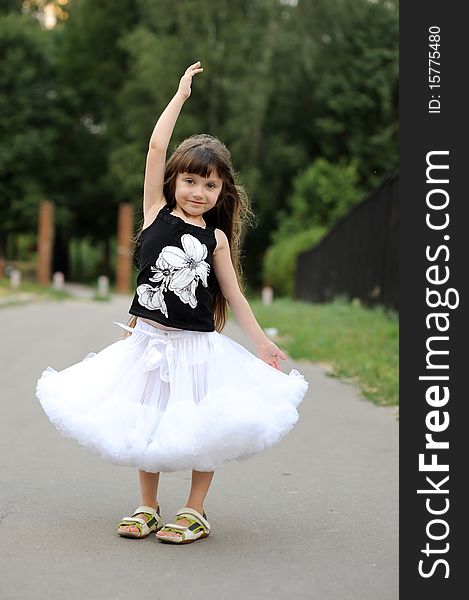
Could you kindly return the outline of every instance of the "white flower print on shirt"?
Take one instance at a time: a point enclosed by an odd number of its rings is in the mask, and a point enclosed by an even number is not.
[[[195,293],[199,280],[201,280],[204,287],[208,286],[207,280],[210,269],[210,265],[204,261],[208,252],[206,245],[201,243],[198,239],[189,234],[185,234],[181,237],[181,241],[184,251],[177,247],[171,246],[164,248],[161,253],[163,257],[171,266],[175,267],[175,271],[169,282],[168,289],[174,292],[184,303],[188,303],[194,309],[197,304]]]
[[[151,271],[155,274],[148,280],[150,281],[159,283],[160,281],[162,288],[166,289],[171,279],[172,273],[174,269],[163,257],[161,253],[157,260],[154,266],[151,266]]]
[[[137,286],[136,291],[138,295],[138,302],[143,306],[150,310],[160,310],[168,319],[168,313],[166,304],[164,300],[163,292],[162,288],[154,288],[147,284]]]
[[[200,280],[204,287],[208,287],[208,278],[210,271],[210,265],[204,260],[207,256],[208,252],[206,245],[190,234],[185,234],[181,236],[182,249],[175,246],[167,246],[163,248],[155,264],[151,269],[154,274],[150,281],[161,284],[156,289],[146,283],[137,287],[138,299],[140,304],[151,310],[160,310],[168,318],[167,308],[162,294],[168,289],[178,296],[182,302],[188,304],[193,308],[197,307],[196,290]]]

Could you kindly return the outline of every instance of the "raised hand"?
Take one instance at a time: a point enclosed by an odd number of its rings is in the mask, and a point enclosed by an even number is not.
[[[191,95],[191,89],[192,79],[194,75],[203,71],[203,68],[200,67],[201,63],[202,62],[198,61],[197,62],[189,66],[186,70],[183,76],[181,77],[178,89],[178,93],[182,95],[186,99]]]

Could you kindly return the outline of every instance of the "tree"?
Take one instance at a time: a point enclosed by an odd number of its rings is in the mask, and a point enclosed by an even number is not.
[[[398,22],[396,5],[388,0],[357,0],[353,2],[346,0],[332,4],[324,0],[319,0],[313,4],[304,1],[299,7],[298,15],[304,27],[307,22],[312,26],[310,33],[317,42],[317,63],[311,74],[311,91],[309,95],[309,117],[305,122],[304,134],[311,140],[318,140],[317,153],[332,162],[337,162],[342,158],[356,160],[360,185],[368,191],[378,184],[384,174],[396,168],[398,164],[397,137],[398,133],[397,101],[398,85]]]
[[[88,235],[97,242],[107,243],[114,236],[117,203],[132,200],[141,215],[146,147],[156,120],[177,89],[178,79],[188,64],[200,59],[206,70],[194,83],[194,92],[178,119],[171,147],[196,131],[218,136],[230,149],[240,182],[246,186],[260,225],[248,233],[244,243],[245,274],[253,287],[261,282],[261,260],[293,190],[293,180],[319,157],[334,165],[355,163],[359,188],[368,192],[386,172],[397,166],[397,7],[389,0],[290,1],[282,0],[241,0],[237,2],[201,0],[106,0],[69,2],[69,17],[44,36],[50,73],[36,73],[48,99],[45,109],[34,101],[27,110],[39,112],[46,144],[40,148],[41,171],[29,180],[30,189],[40,186],[36,192],[14,191],[26,211],[30,197],[53,196],[58,208],[58,219],[71,235]],[[25,104],[27,86],[11,100]]]
[[[245,1],[235,3],[188,0],[176,4],[168,0],[157,2],[140,2],[140,25],[122,39],[121,45],[129,54],[133,68],[120,94],[120,106],[126,122],[125,137],[111,154],[111,171],[129,195],[140,195],[142,190],[144,159],[148,142],[154,123],[176,90],[180,76],[188,65],[200,59],[205,69],[204,74],[195,81],[194,92],[179,117],[170,150],[185,137],[197,132],[205,132],[220,137],[230,150],[241,181],[247,188],[259,217],[270,220],[265,229],[250,232],[244,246],[251,259],[246,266],[247,274],[259,278],[259,249],[266,240],[266,233],[275,221],[275,199],[264,188],[272,189],[267,182],[278,170],[264,173],[266,131],[273,127],[268,114],[269,99],[276,93],[274,75],[276,71],[275,56],[284,40],[282,36],[282,5],[269,0]],[[290,156],[297,166],[298,162],[293,151]],[[142,207],[138,199],[138,211]]]
[[[279,226],[273,236],[274,240],[288,238],[292,235],[310,227],[323,226],[329,230],[361,197],[362,193],[358,185],[358,179],[356,164],[333,165],[324,159],[318,158],[303,172],[293,180],[293,191],[288,200],[287,209],[279,212]]]
[[[315,246],[327,232],[361,197],[361,192],[358,186],[358,175],[354,163],[334,165],[319,157],[303,172],[293,180],[293,190],[287,202],[287,208],[279,211],[279,225],[272,235],[272,242],[266,251],[263,263],[264,281],[274,287],[276,294],[285,295],[292,295],[294,290],[294,280],[297,258],[301,252]]]
[[[0,15],[0,53],[3,57],[0,70],[0,163],[0,211],[2,215],[0,222],[0,250],[3,254],[7,236],[15,232],[36,231],[38,201],[47,196],[49,179],[55,167],[52,163],[55,134],[53,123],[57,113],[51,84],[54,74],[50,39],[37,23],[27,17],[10,12],[6,15]]]
[[[134,26],[137,14],[135,0],[107,0],[97,3],[90,0],[84,0],[70,5],[70,19],[56,28],[58,72],[62,89],[67,99],[71,121],[61,129],[65,159],[70,171],[62,178],[60,194],[64,205],[73,210],[73,222],[69,228],[69,233],[77,237],[88,236],[94,241],[102,243],[105,256],[102,269],[110,276],[111,250],[110,240],[115,236],[117,221],[117,207],[119,202],[134,200],[124,194],[110,167],[110,157],[113,151],[125,139],[125,123],[118,104],[118,93],[124,83],[128,69],[128,55],[118,46],[122,35]]]

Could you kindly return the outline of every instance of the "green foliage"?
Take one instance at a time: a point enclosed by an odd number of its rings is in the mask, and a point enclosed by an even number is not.
[[[23,0],[0,0],[0,14],[5,14],[10,12],[14,12],[18,14],[20,13],[22,8]]]
[[[397,6],[386,0],[331,3],[326,0],[318,0],[313,4],[304,3],[306,13],[304,23],[311,23],[313,30],[312,34],[318,43],[318,61],[311,76],[311,83],[314,89],[311,117],[307,125],[307,135],[320,141],[320,154],[332,162],[337,162],[340,157],[348,157],[357,161],[360,183],[368,192],[377,185],[385,173],[398,167],[397,137],[398,133],[398,31]]]
[[[243,184],[254,191],[262,186],[262,171],[264,127],[269,127],[267,116],[267,101],[275,91],[272,74],[275,69],[273,53],[279,39],[275,34],[279,26],[279,8],[274,3],[263,1],[214,4],[208,0],[185,0],[183,7],[168,0],[158,2],[140,2],[141,24],[123,37],[120,45],[128,54],[133,68],[120,95],[120,106],[125,112],[126,138],[120,142],[129,146],[129,156],[140,148],[139,157],[129,159],[127,173],[117,165],[122,164],[119,151],[113,153],[113,164],[124,178],[138,164],[144,167],[144,155],[154,123],[176,90],[181,76],[187,66],[199,58],[206,71],[194,80],[192,97],[186,104],[177,122],[171,146],[196,132],[206,132],[220,137],[231,150],[236,168],[240,172]],[[142,192],[134,177],[130,176],[134,184],[134,196]],[[197,34],[193,29],[197,22]]]
[[[29,281],[23,277],[19,288],[12,288],[9,278],[4,277],[0,277],[0,310],[3,308],[35,302],[41,299],[47,298],[53,300],[69,299],[73,297],[67,292],[63,290],[57,290],[49,285],[38,284],[34,281]]]
[[[81,0],[70,5],[70,20],[61,25],[57,33],[58,39],[57,62],[62,87],[72,93],[75,101],[71,111],[74,121],[71,138],[73,153],[68,156],[68,163],[74,165],[79,176],[78,180],[73,176],[63,178],[62,185],[68,192],[67,204],[75,206],[74,232],[82,236],[90,236],[98,241],[115,236],[118,202],[134,200],[128,193],[128,186],[124,187],[111,167],[111,155],[114,150],[125,146],[126,134],[125,114],[119,104],[119,94],[128,76],[129,62],[127,53],[120,46],[120,39],[137,24],[138,13],[135,0],[103,0],[97,3],[92,0]],[[127,168],[127,176],[134,174]]]
[[[293,182],[293,191],[287,202],[288,209],[279,211],[279,225],[273,236],[273,240],[281,240],[307,227],[316,226],[323,226],[330,229],[361,197],[361,192],[357,186],[358,177],[355,164],[341,165],[334,165],[322,158],[318,158],[303,172],[298,175]]]
[[[315,362],[326,363],[332,367],[332,374],[343,379],[347,378],[358,384],[365,397],[380,405],[397,405],[399,400],[398,362],[399,352],[399,323],[396,315],[378,306],[371,309],[362,307],[358,302],[348,302],[338,299],[331,303],[319,304],[295,301],[286,298],[273,301],[272,305],[263,305],[257,300],[250,300],[250,304],[257,319],[262,327],[276,327],[279,332],[278,345],[294,359],[303,359]]]
[[[68,236],[88,236],[96,242],[115,236],[117,204],[122,201],[134,202],[137,213],[141,213],[146,148],[155,122],[177,88],[179,79],[187,65],[200,59],[205,70],[194,82],[192,95],[180,115],[170,148],[189,135],[203,131],[220,137],[231,151],[235,167],[250,195],[261,225],[247,234],[244,248],[246,277],[255,285],[260,283],[260,262],[278,224],[304,213],[303,198],[307,197],[317,211],[302,224],[302,229],[337,218],[349,198],[340,196],[328,201],[327,177],[343,176],[331,168],[313,176],[322,188],[315,201],[305,174],[304,189],[293,187],[294,176],[307,170],[316,158],[323,158],[331,165],[353,165],[357,173],[356,187],[368,192],[384,174],[397,166],[397,59],[398,25],[396,5],[388,0],[347,0],[288,3],[265,0],[241,0],[237,2],[202,0],[101,0],[80,0],[66,5],[70,16],[50,31],[43,30],[31,16],[0,13],[0,135],[0,235],[19,230],[34,231],[38,199],[46,196],[56,202],[58,222]],[[3,2],[3,10],[14,10],[18,2]],[[283,212],[288,197],[293,197],[291,211]]]
[[[310,248],[317,244],[326,233],[326,229],[320,226],[316,226],[283,238],[279,238],[277,242],[270,246],[265,255],[263,266],[263,271],[264,283],[272,286],[276,295],[285,296],[292,296],[294,292],[294,281],[297,257],[301,252]]]
[[[188,64],[200,58],[206,71],[194,81],[194,92],[181,114],[173,138],[174,144],[198,130],[220,136],[231,150],[236,168],[251,197],[261,225],[246,236],[245,249],[250,258],[245,270],[250,279],[257,279],[264,248],[268,245],[272,231],[283,218],[281,211],[292,189],[292,175],[305,170],[315,157],[325,156],[331,164],[354,164],[357,174],[355,185],[366,191],[397,162],[396,128],[397,42],[397,15],[392,5],[379,1],[373,6],[365,0],[346,0],[332,5],[324,0],[292,6],[260,0],[255,2],[215,3],[205,0],[186,0],[181,7],[168,0],[157,2],[139,2],[141,24],[122,38],[121,46],[129,55],[133,68],[118,98],[126,126],[125,136],[111,154],[111,169],[120,187],[137,200],[136,209],[141,210],[140,195],[146,145],[154,123],[177,87],[178,78]],[[345,197],[323,205],[323,213],[332,208],[332,222],[350,200]],[[197,35],[193,31],[193,21],[198,22]],[[367,152],[371,140],[373,153]],[[321,201],[328,202],[325,191]],[[357,53],[350,55],[356,44]]]
[[[0,15],[0,54],[2,58],[0,72],[0,183],[0,238],[4,238],[7,233],[31,229],[36,222],[38,201],[46,192],[46,181],[51,172],[50,163],[55,133],[52,123],[55,115],[53,97],[50,93],[50,80],[52,76],[51,46],[45,32],[28,18],[12,12],[6,15]]]
[[[320,157],[314,161],[312,165],[294,179],[292,196],[287,201],[288,209],[279,211],[279,224],[272,236],[273,242],[266,252],[263,266],[264,280],[270,282],[277,294],[281,295],[292,296],[294,292],[294,281],[297,257],[299,253],[315,246],[339,218],[345,214],[360,197],[360,192],[357,186],[357,173],[354,165],[333,165]]]

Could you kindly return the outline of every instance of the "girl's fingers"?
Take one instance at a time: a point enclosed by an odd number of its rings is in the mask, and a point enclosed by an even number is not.
[[[199,68],[201,69],[197,69],[190,71],[188,71],[184,74],[187,76],[193,77],[194,75],[203,71],[203,68]]]
[[[279,370],[281,370],[281,368],[278,359],[278,355],[272,355],[270,360],[269,363],[271,366]]]
[[[286,356],[281,349],[277,349],[276,357],[280,357],[281,359],[286,360]]]
[[[199,61],[189,66],[186,70],[186,72],[190,71],[191,70],[197,69],[201,63]]]

